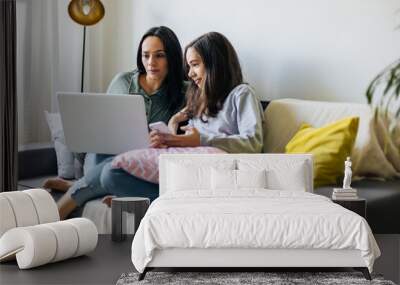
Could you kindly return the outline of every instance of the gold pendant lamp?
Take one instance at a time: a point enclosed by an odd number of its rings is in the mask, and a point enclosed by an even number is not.
[[[98,22],[104,17],[105,11],[104,7],[100,0],[72,0],[68,7],[68,12],[70,16],[73,20],[79,24],[86,26],[94,25]]]
[[[81,78],[81,91],[83,94],[84,88],[84,78],[85,56],[86,32],[86,26],[94,25],[100,21],[105,15],[105,10],[103,5],[100,0],[71,0],[68,7],[68,12],[73,21],[83,26],[83,42],[82,55]]]

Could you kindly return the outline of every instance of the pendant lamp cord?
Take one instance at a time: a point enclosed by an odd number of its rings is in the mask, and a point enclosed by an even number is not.
[[[83,33],[83,43],[82,58],[82,62],[81,79],[81,93],[83,93],[84,87],[84,76],[85,58],[85,53],[86,35],[86,26],[84,26]]]

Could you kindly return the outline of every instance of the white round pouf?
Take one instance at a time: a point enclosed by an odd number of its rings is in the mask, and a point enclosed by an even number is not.
[[[82,255],[94,250],[97,244],[98,238],[97,230],[94,224],[90,220],[83,218],[78,218],[69,220],[26,227],[18,227],[7,231],[0,239],[0,261],[9,260],[16,256],[18,265],[20,269],[26,269],[36,267],[47,263],[54,262]]]
[[[75,229],[71,228],[71,224],[63,222],[55,222],[53,223],[44,224],[43,226],[49,228],[53,232],[56,237],[57,243],[57,251],[54,257],[51,262],[55,262],[69,258],[75,255],[78,248],[78,243],[79,241],[78,234]]]
[[[16,191],[12,192],[4,192],[0,193],[0,195],[8,200],[13,211],[15,221],[17,227],[21,227],[35,225],[39,223],[37,214],[35,208],[34,204],[30,196],[22,191]]]
[[[6,197],[0,195],[0,237],[6,232],[11,229],[17,227],[16,222],[13,210],[9,201]]]
[[[39,219],[39,224],[49,223],[54,222],[60,220],[59,213],[57,206],[52,196],[46,190],[40,189],[30,189],[22,191],[31,197],[37,214]]]
[[[76,218],[63,221],[70,224],[75,228],[78,235],[78,247],[74,257],[82,255],[95,249],[98,241],[98,234],[97,229],[93,222],[88,219],[84,218]]]

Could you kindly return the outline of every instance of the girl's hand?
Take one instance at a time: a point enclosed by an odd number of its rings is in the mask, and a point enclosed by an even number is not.
[[[161,133],[157,131],[150,131],[150,147],[156,148],[177,147],[195,147],[200,146],[200,135],[197,129],[189,126],[185,126],[180,128],[185,131],[185,135],[178,135]]]
[[[166,134],[163,134],[156,130],[152,130],[149,135],[150,143],[150,147],[153,148],[165,148],[169,147],[164,143],[164,136],[162,136]]]
[[[185,121],[189,119],[186,111],[187,109],[187,107],[186,107],[180,111],[173,116],[171,118],[168,123],[168,127],[172,133],[172,134],[176,134],[177,132],[178,127],[179,123]]]
[[[200,146],[200,134],[196,128],[189,126],[183,126],[182,125],[181,130],[185,131],[185,134],[180,136],[181,138],[181,140],[182,146],[191,147],[195,147]]]

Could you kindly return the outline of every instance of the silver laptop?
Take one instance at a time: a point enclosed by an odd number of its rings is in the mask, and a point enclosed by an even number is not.
[[[135,149],[145,148],[149,147],[148,128],[143,97],[139,95],[122,95],[106,94],[84,93],[73,93],[59,92],[57,94],[61,118],[67,147],[74,152],[87,152],[107,154],[117,154]]]

